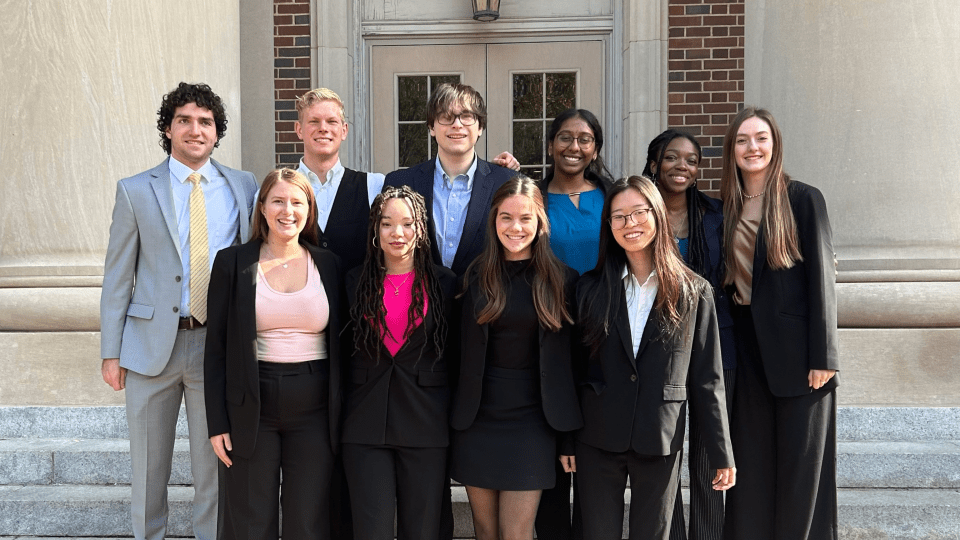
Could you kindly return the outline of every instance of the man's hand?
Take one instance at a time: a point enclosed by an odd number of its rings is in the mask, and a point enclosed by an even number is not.
[[[104,381],[116,391],[121,390],[125,388],[125,381],[127,369],[120,367],[118,358],[111,358],[109,359],[103,359],[101,370]]]
[[[210,437],[210,440],[215,453],[217,456],[228,468],[232,466],[232,461],[227,454],[227,452],[232,451],[232,444],[229,432],[222,434]]]
[[[505,151],[497,156],[493,159],[493,163],[512,170],[516,171],[520,171],[520,164],[516,158],[510,153]]]

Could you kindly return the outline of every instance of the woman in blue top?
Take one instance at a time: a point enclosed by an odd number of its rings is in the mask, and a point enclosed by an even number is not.
[[[568,109],[557,116],[549,129],[547,153],[550,166],[540,184],[551,229],[550,244],[554,253],[561,261],[581,274],[594,268],[598,258],[602,208],[607,188],[613,181],[600,156],[604,140],[601,126],[595,115],[588,110]],[[579,502],[574,496],[573,528],[571,528],[570,501],[571,474],[565,472],[558,459],[556,487],[543,491],[536,521],[537,537],[561,540],[581,539],[580,529]]]
[[[670,129],[660,134],[650,143],[644,175],[653,179],[664,201],[671,230],[684,262],[698,274],[707,279],[713,289],[718,321],[728,417],[730,413],[735,379],[736,355],[731,312],[728,296],[721,286],[725,268],[722,249],[723,217],[721,201],[707,196],[697,189],[698,168],[701,158],[701,148],[697,140],[690,134]],[[690,538],[701,540],[721,540],[723,533],[724,501],[722,493],[712,488],[713,471],[709,462],[696,415],[690,415],[689,457],[690,481]],[[687,538],[684,524],[682,500],[678,490],[669,540],[683,540]]]

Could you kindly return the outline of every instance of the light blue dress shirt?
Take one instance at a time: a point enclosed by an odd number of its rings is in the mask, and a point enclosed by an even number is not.
[[[629,266],[626,266],[623,273],[623,280],[634,355],[638,353],[644,329],[655,301],[658,290],[658,280],[655,272],[651,272],[643,284],[640,284],[636,277],[629,271]]]
[[[209,159],[198,171],[203,177],[200,184],[204,194],[207,217],[209,260],[211,268],[218,251],[235,243],[239,237],[239,211],[236,198],[225,178]],[[187,317],[191,315],[189,308],[190,294],[190,247],[189,242],[190,222],[189,197],[194,185],[187,181],[188,176],[194,171],[171,156],[169,160],[170,180],[172,189],[177,221],[183,273],[180,308],[180,317]]]
[[[439,157],[436,160],[433,189],[433,214],[435,226],[436,241],[441,255],[443,267],[451,268],[464,228],[468,206],[471,196],[474,178],[478,163],[475,155],[472,163],[467,172],[451,179],[442,168]]]
[[[310,170],[301,159],[297,170],[306,176],[314,190],[318,211],[318,223],[321,230],[325,231],[326,227],[337,193],[345,171],[339,159],[332,169],[326,173],[325,180],[321,182],[317,174]],[[372,205],[373,200],[382,190],[384,183],[385,175],[378,173],[367,173],[368,206]]]

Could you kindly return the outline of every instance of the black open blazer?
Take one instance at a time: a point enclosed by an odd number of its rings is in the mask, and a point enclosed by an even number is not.
[[[770,391],[777,397],[799,396],[813,392],[808,383],[808,374],[811,369],[839,369],[837,330],[836,279],[835,256],[832,244],[832,233],[823,196],[817,188],[792,180],[788,186],[788,195],[796,223],[800,250],[804,260],[785,270],[774,270],[767,266],[767,251],[762,222],[757,235],[752,280],[751,311],[762,360]],[[821,390],[831,390],[840,383],[835,375]]]
[[[539,362],[543,411],[550,426],[555,430],[561,432],[573,431],[581,427],[583,422],[578,404],[572,368],[573,325],[564,324],[559,331],[553,332],[540,327],[539,332],[540,351]],[[478,280],[473,276],[463,300],[461,315],[461,359],[459,381],[453,398],[452,425],[456,430],[465,430],[473,424],[480,406],[487,352],[488,324],[478,324],[476,316],[485,301],[479,287]],[[573,297],[578,273],[566,266],[565,284],[567,307],[574,319],[575,305]]]
[[[261,240],[254,240],[242,245],[229,247],[218,252],[212,269],[208,297],[208,318],[204,364],[204,387],[209,437],[229,432],[235,454],[243,458],[251,457],[255,448],[260,414],[259,376],[255,303],[258,266]],[[327,250],[307,244],[302,244],[308,249],[320,275],[329,304],[329,321],[324,333],[329,363],[329,424],[332,449],[335,454],[339,446],[339,422],[341,405],[340,378],[341,351],[340,342],[344,304],[341,297],[343,285],[339,257]]]
[[[708,292],[698,297],[676,342],[665,339],[655,306],[651,311],[644,329],[638,354],[634,355],[625,295],[621,288],[619,306],[606,338],[596,353],[581,355],[577,371],[584,425],[577,435],[579,442],[610,452],[624,452],[631,450],[643,455],[666,456],[681,450],[683,445],[687,402],[699,422],[705,447],[713,468],[725,468],[734,466],[726,409],[719,336],[713,296]],[[597,273],[591,272],[582,277],[577,289],[578,300],[596,289]],[[704,289],[709,292],[709,286],[703,282]]]
[[[451,374],[459,356],[459,339],[455,295],[457,280],[452,271],[440,265],[433,266],[442,290],[443,302],[441,306],[428,305],[428,310],[441,309],[448,325],[443,355],[438,358],[432,340],[435,324],[431,317],[426,317],[417,332],[403,344],[396,357],[392,356],[379,339],[376,348],[355,350],[352,337],[343,346],[350,351],[346,382],[342,442],[371,445],[391,445],[409,447],[446,447],[449,443],[448,424],[452,382]],[[348,272],[346,280],[349,305],[355,305],[361,267]],[[380,353],[379,362],[376,356],[377,347]],[[422,350],[423,338],[427,342]]]

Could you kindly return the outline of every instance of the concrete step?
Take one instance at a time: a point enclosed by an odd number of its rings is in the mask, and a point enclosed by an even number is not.
[[[0,536],[123,537],[130,535],[129,512],[129,486],[0,486]],[[840,489],[839,497],[840,538],[844,540],[885,540],[960,539],[960,491],[943,489],[894,490],[854,490]],[[168,536],[190,536],[192,488],[175,486],[169,489],[170,513]],[[459,486],[454,488],[455,537],[473,538],[471,515],[465,491]],[[624,497],[629,512],[630,491]]]
[[[54,484],[97,485],[130,484],[129,441],[121,439],[0,439],[0,485],[49,485]],[[960,441],[899,442],[863,441],[838,443],[838,486],[848,488],[960,488]],[[175,443],[170,485],[192,485],[188,440],[179,438]],[[681,468],[681,483],[688,486],[688,469],[685,462]]]

